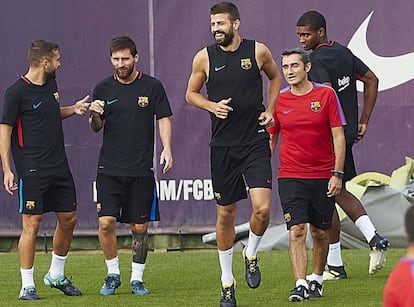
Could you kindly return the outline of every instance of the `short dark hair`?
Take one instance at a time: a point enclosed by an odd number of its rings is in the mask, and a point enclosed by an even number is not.
[[[281,56],[282,60],[284,56],[288,56],[294,54],[299,54],[301,57],[302,62],[306,65],[306,64],[310,63],[310,58],[308,53],[304,50],[300,48],[293,48],[291,49],[287,49],[283,50],[281,54]]]
[[[408,242],[410,243],[414,243],[414,206],[410,206],[406,211],[405,216],[405,228],[408,238]]]
[[[214,15],[224,13],[226,13],[230,15],[230,19],[233,21],[237,19],[241,20],[240,19],[240,16],[239,11],[236,5],[230,2],[221,2],[214,5],[210,8],[210,15]]]
[[[28,60],[30,64],[34,63],[39,62],[42,57],[52,57],[54,52],[58,50],[59,46],[57,43],[51,42],[41,39],[40,40],[36,40],[32,42],[30,47],[28,50]]]
[[[320,28],[324,28],[326,31],[326,21],[323,15],[317,11],[312,10],[304,13],[298,20],[296,26],[309,26],[312,30],[316,31],[320,29]]]
[[[137,54],[137,50],[135,42],[128,36],[118,36],[120,37],[113,38],[111,42],[110,53],[111,56],[114,52],[125,49],[129,49],[132,56],[134,56]]]

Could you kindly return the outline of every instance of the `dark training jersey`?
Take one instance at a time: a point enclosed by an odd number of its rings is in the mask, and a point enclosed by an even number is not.
[[[98,166],[98,173],[116,176],[128,176],[132,177],[143,176],[153,176],[154,136],[154,118],[158,119],[171,116],[172,112],[163,85],[156,79],[140,72],[137,77],[131,84],[123,84],[117,81],[115,74],[97,84],[94,90],[93,99],[105,101],[104,114],[100,117],[104,120],[103,143],[100,152]]]
[[[28,176],[47,176],[60,173],[68,169],[68,164],[64,147],[64,143],[61,114],[60,115],[59,95],[55,79],[47,79],[45,84],[40,86],[33,84],[23,76],[6,90],[2,114],[0,123],[9,125],[13,127],[12,134],[12,154],[18,177],[21,178]]]
[[[345,136],[348,143],[353,143],[358,133],[358,107],[356,81],[370,69],[346,47],[336,42],[331,42],[318,45],[310,55],[311,64],[312,64],[309,76],[311,80],[319,83],[323,83],[327,82],[331,83],[338,96],[347,121],[347,126],[344,126]]]
[[[233,52],[225,52],[216,44],[207,47],[209,59],[209,75],[206,83],[208,98],[211,101],[218,102],[223,99],[232,98],[231,102],[228,105],[234,109],[229,113],[227,119],[219,119],[212,112],[210,114],[212,125],[212,138],[210,146],[241,146],[256,143],[261,140],[268,139],[268,134],[264,127],[259,125],[259,116],[265,109],[263,104],[262,81],[262,77],[255,58],[255,41],[251,40],[243,40],[237,50]]]

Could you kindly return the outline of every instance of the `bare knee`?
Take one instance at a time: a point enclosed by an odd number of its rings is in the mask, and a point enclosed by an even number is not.
[[[303,241],[305,240],[307,232],[307,229],[306,224],[300,224],[291,226],[289,231],[290,241],[298,242]]]
[[[64,230],[73,230],[75,226],[77,221],[77,217],[75,212],[59,212],[61,213],[57,213],[57,215],[59,226],[60,227]]]
[[[115,230],[116,226],[116,218],[112,217],[100,217],[99,220],[99,231],[102,232],[110,232]]]
[[[327,240],[328,232],[329,231],[325,230],[319,229],[315,227],[311,227],[311,235],[313,239],[313,240],[322,241]]]

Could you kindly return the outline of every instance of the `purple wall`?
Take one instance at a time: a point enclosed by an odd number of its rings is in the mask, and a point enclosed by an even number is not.
[[[152,227],[155,232],[200,231],[213,228],[215,223],[215,205],[212,199],[209,171],[209,154],[210,124],[207,112],[189,106],[183,99],[193,57],[198,50],[213,41],[209,28],[209,7],[217,1],[197,0],[84,1],[16,0],[2,2],[0,10],[0,25],[3,42],[3,73],[0,77],[0,88],[2,95],[5,89],[27,70],[26,51],[32,40],[42,38],[58,42],[61,46],[62,66],[58,73],[58,82],[63,104],[69,104],[91,92],[95,84],[111,73],[108,47],[112,37],[123,34],[129,35],[136,41],[140,55],[139,70],[156,76],[165,86],[174,112],[173,125],[174,169],[166,175],[158,174],[161,203],[161,221]],[[373,11],[366,36],[371,51],[364,49],[360,39],[352,47],[353,52],[363,58],[380,78],[380,87],[385,88],[390,79],[403,82],[380,92],[366,138],[354,148],[358,172],[375,171],[387,174],[404,163],[404,156],[413,156],[413,119],[412,101],[414,42],[411,35],[406,34],[414,9],[414,4],[408,0],[386,4],[371,0],[339,2],[334,6],[328,6],[326,1],[259,1],[237,1],[241,14],[241,33],[243,37],[255,39],[265,43],[271,50],[278,63],[281,49],[299,46],[295,33],[295,22],[305,10],[314,9],[321,11],[327,17],[329,38],[347,45],[363,21]],[[97,158],[102,136],[90,131],[86,117],[73,117],[64,121],[66,149],[77,187],[78,203],[78,230],[96,228],[97,221],[93,197],[93,182],[95,178]],[[17,208],[17,197],[9,197],[2,188],[0,204],[3,208],[0,218],[0,228],[20,228],[21,223]],[[274,184],[272,222],[282,222],[276,183]],[[237,224],[246,222],[250,214],[250,207],[247,201],[242,201],[238,213]],[[42,228],[54,228],[54,218],[52,214],[44,219]],[[278,165],[276,156],[273,160],[275,176]]]

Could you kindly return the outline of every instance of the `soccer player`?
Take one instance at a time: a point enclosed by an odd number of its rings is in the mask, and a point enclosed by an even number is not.
[[[132,271],[130,281],[131,290],[134,295],[145,295],[151,293],[143,286],[143,278],[149,246],[147,229],[149,221],[159,220],[158,202],[153,168],[154,146],[154,121],[158,120],[159,132],[163,148],[160,158],[160,164],[164,163],[163,173],[168,172],[172,166],[171,136],[172,132],[170,117],[172,113],[166,93],[160,81],[136,70],[135,66],[139,59],[135,43],[130,37],[122,36],[113,38],[110,49],[110,59],[115,73],[96,85],[91,106],[90,125],[93,132],[99,132],[103,127],[103,143],[100,151],[97,174],[97,208],[99,219],[99,239],[107,267],[107,276],[100,291],[100,295],[113,295],[121,283],[118,257],[117,253],[116,222],[129,223],[132,234]]]
[[[202,49],[195,55],[186,93],[187,102],[210,113],[212,127],[211,152],[211,174],[216,202],[217,217],[216,230],[219,259],[221,270],[222,294],[219,306],[236,306],[235,289],[235,281],[232,271],[233,247],[235,236],[234,224],[238,200],[247,198],[245,181],[248,187],[253,209],[250,219],[250,227],[248,243],[242,252],[245,265],[245,278],[249,287],[257,289],[261,280],[261,273],[258,265],[257,250],[263,234],[268,226],[271,200],[272,175],[270,161],[269,136],[265,129],[273,123],[273,113],[274,105],[280,89],[280,74],[269,50],[265,45],[253,40],[244,39],[239,35],[240,16],[237,6],[229,2],[220,2],[210,8],[210,28],[216,43]],[[262,81],[261,71],[265,73],[269,80],[267,107],[263,106]],[[205,83],[207,88],[208,98],[199,92]]]
[[[405,229],[408,239],[408,245],[406,255],[397,264],[389,276],[384,289],[383,307],[405,307],[414,306],[414,229],[414,206],[410,206],[405,213]]]
[[[367,130],[368,123],[376,101],[378,84],[378,79],[370,69],[346,47],[334,41],[328,41],[326,26],[326,21],[323,15],[315,11],[308,11],[299,18],[296,25],[296,32],[304,49],[313,51],[310,55],[312,67],[309,73],[310,80],[332,86],[337,93],[347,120],[347,124],[345,128],[346,146],[346,154],[343,183],[353,178],[356,174],[352,148],[355,143],[362,140]],[[386,258],[386,254],[389,243],[387,239],[379,235],[360,201],[344,188],[340,194],[336,197],[336,201],[339,205],[361,231],[370,246],[370,255],[369,274],[373,274],[383,267]],[[338,279],[347,278],[341,255],[340,240],[340,221],[335,208],[333,219],[333,225],[329,232],[329,252],[327,260],[327,269],[324,274],[326,279]],[[358,107],[356,83],[357,79],[364,83],[364,104],[362,114],[358,120]]]
[[[23,227],[18,246],[22,284],[19,299],[24,300],[35,300],[39,299],[34,281],[34,263],[37,233],[44,213],[51,212],[56,212],[57,224],[53,239],[53,250],[51,263],[49,271],[44,278],[45,285],[61,290],[65,294],[71,296],[78,296],[82,294],[64,274],[64,268],[76,221],[76,197],[73,179],[69,168],[64,146],[62,120],[75,114],[82,115],[86,113],[89,106],[88,95],[71,106],[61,107],[59,94],[56,81],[56,72],[60,65],[60,56],[58,44],[43,40],[32,41],[28,51],[29,68],[27,73],[22,76],[6,90],[0,122],[0,152],[4,177],[3,181],[6,192],[11,195],[18,190],[19,200],[19,213],[21,214]],[[17,183],[11,166],[10,151],[12,153],[18,179]]]
[[[327,232],[331,225],[335,201],[334,197],[338,195],[342,189],[343,170],[345,155],[345,138],[342,126],[346,123],[339,101],[334,90],[330,87],[308,81],[308,73],[311,67],[308,54],[304,50],[296,48],[282,51],[282,72],[289,86],[282,90],[277,101],[274,114],[275,126],[268,129],[271,136],[270,146],[273,153],[280,133],[282,138],[280,149],[280,166],[278,175],[279,193],[284,216],[289,233],[289,252],[293,275],[296,284],[289,297],[289,301],[302,301],[307,300],[311,297],[318,298],[323,295],[323,274],[328,248]],[[306,239],[307,229],[308,222],[313,242],[313,272],[308,286],[306,281],[307,259]]]

